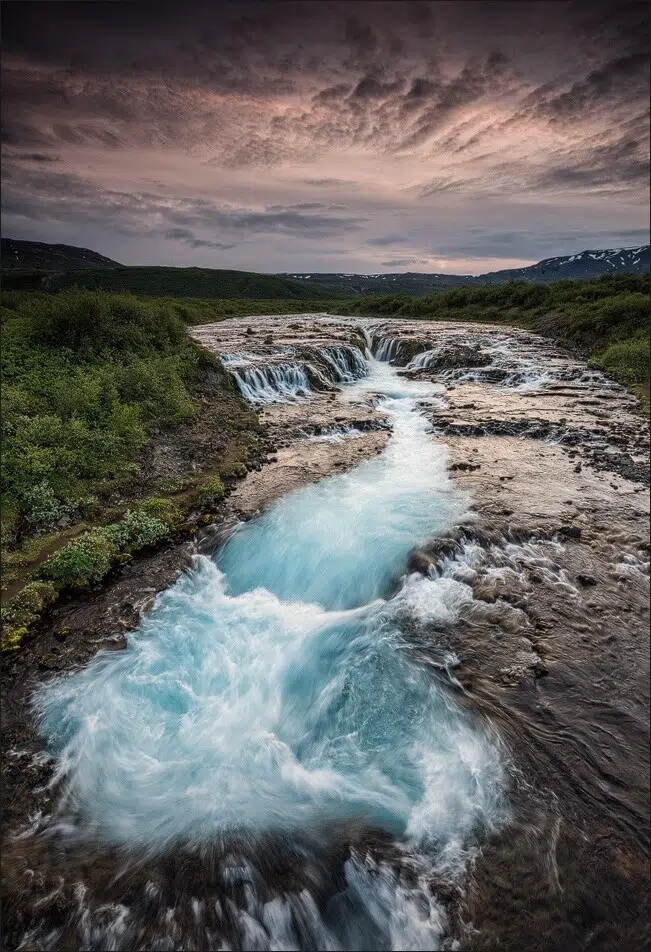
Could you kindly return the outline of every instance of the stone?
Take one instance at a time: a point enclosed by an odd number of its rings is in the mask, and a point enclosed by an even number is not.
[[[588,574],[581,573],[576,576],[577,580],[581,585],[585,587],[596,586],[598,583],[597,579],[593,576]]]

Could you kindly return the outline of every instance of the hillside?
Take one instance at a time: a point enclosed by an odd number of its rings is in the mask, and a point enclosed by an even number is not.
[[[94,291],[105,291],[115,294],[127,293],[153,297],[241,298],[270,300],[278,299],[314,301],[329,297],[342,297],[342,294],[325,293],[319,283],[307,284],[270,274],[257,274],[252,271],[225,271],[208,268],[120,267],[116,268],[89,268],[82,271],[70,271],[65,274],[46,277],[43,283],[44,290],[57,291],[64,288],[79,287]]]
[[[288,273],[279,276],[302,283],[306,286],[319,287],[324,295],[336,297],[342,296],[353,297],[377,294],[397,293],[421,296],[440,290],[446,290],[471,284],[477,280],[469,275],[435,274],[407,272],[403,273],[373,274],[325,273],[304,274]]]
[[[601,250],[587,250],[575,255],[548,258],[526,268],[506,270],[488,273],[480,276],[480,281],[494,283],[515,280],[549,282],[566,279],[578,280],[599,277],[606,274],[648,274],[650,267],[650,245],[627,249]]]
[[[92,250],[63,244],[54,244],[1,238],[1,265],[3,270],[37,271],[65,271],[74,269],[117,267],[119,263]]]
[[[549,258],[528,267],[491,272],[476,276],[417,272],[379,274],[325,273],[290,273],[268,274],[223,269],[120,265],[92,251],[71,246],[18,241],[2,239],[3,287],[7,290],[40,290],[57,291],[74,286],[113,293],[133,293],[141,296],[260,300],[306,300],[347,299],[378,295],[394,294],[421,297],[462,287],[475,287],[519,281],[548,283],[564,279],[583,280],[609,275],[649,273],[650,249],[648,245],[632,249],[587,250],[575,255]]]
[[[432,274],[423,273],[353,274],[341,273],[323,274],[288,273],[281,276],[312,286],[319,285],[323,292],[337,296],[384,295],[390,293],[425,296],[435,292],[462,286],[481,286],[487,284],[521,281],[548,283],[564,279],[579,280],[599,277],[609,274],[648,274],[650,267],[650,245],[629,249],[587,250],[574,255],[549,258],[524,268],[503,270],[476,275]]]

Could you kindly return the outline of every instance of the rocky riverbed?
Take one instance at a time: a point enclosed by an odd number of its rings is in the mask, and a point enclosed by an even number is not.
[[[270,452],[260,469],[249,474],[227,500],[220,518],[196,542],[152,555],[127,570],[100,594],[63,606],[30,647],[3,671],[6,752],[5,927],[8,948],[362,948],[430,948],[435,935],[438,948],[581,949],[645,948],[648,844],[649,512],[648,425],[625,390],[540,337],[500,326],[347,319],[324,315],[227,320],[192,330],[196,339],[220,355],[243,393],[258,411]],[[65,782],[51,786],[53,763],[35,729],[30,703],[38,684],[87,662],[98,649],[122,649],[159,592],[171,585],[195,553],[217,551],[235,527],[257,516],[283,495],[377,459],[390,444],[394,423],[386,408],[404,385],[429,425],[431,438],[445,455],[451,494],[463,502],[453,526],[411,548],[402,571],[457,592],[454,612],[400,615],[399,628],[420,669],[429,670],[450,703],[493,732],[504,749],[506,813],[477,829],[461,875],[447,874],[441,864],[427,865],[378,825],[349,821],[330,837],[327,851],[320,836],[249,841],[238,834],[198,853],[185,846],[156,858],[66,832]],[[373,916],[366,879],[379,869],[387,904],[423,924],[419,940]],[[367,918],[376,922],[360,937],[332,926],[363,893]],[[400,369],[377,396],[363,388],[369,354]],[[254,869],[229,886],[224,869]],[[350,857],[356,857],[354,886],[350,879]]]

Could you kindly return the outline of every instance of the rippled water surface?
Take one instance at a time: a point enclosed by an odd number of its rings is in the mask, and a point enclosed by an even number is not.
[[[385,453],[344,475],[330,478],[281,499],[262,516],[240,527],[215,561],[199,557],[194,569],[163,595],[123,653],[98,656],[85,670],[51,684],[37,698],[43,728],[58,756],[58,772],[79,812],[77,834],[97,836],[154,854],[179,844],[202,844],[231,835],[304,832],[351,820],[383,829],[440,877],[459,879],[475,839],[504,820],[504,766],[497,737],[454,703],[430,670],[417,662],[402,633],[404,624],[454,618],[471,589],[450,578],[401,577],[409,549],[433,535],[449,530],[462,516],[467,502],[449,483],[443,447],[435,442],[417,401],[438,398],[439,387],[398,377],[392,367],[372,360],[369,375],[350,387],[350,400],[376,399],[392,420],[393,433]],[[350,948],[433,948],[442,923],[431,911],[406,913],[389,872],[379,877],[349,863],[347,909],[340,924]],[[368,906],[377,907],[370,934]],[[407,917],[398,929],[394,916]]]

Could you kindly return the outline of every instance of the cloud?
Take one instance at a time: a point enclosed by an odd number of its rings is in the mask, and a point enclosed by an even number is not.
[[[303,179],[304,184],[311,186],[320,187],[354,186],[358,184],[358,183],[352,180],[336,178],[325,178],[309,179]]]
[[[304,239],[314,239],[341,236],[358,230],[367,219],[360,216],[343,216],[329,213],[329,209],[342,206],[326,206],[319,203],[299,203],[293,206],[270,206],[261,210],[216,203],[206,199],[189,196],[177,196],[172,200],[163,194],[143,191],[135,193],[100,187],[75,175],[44,171],[32,172],[29,168],[16,167],[5,172],[3,203],[6,211],[24,217],[37,219],[48,216],[64,221],[72,219],[98,223],[134,234],[148,235],[152,221],[168,226],[161,231],[165,237],[187,243],[193,248],[210,247],[223,250],[234,247],[233,242],[216,240],[201,233],[218,231],[230,236],[280,235]]]
[[[366,244],[372,246],[379,247],[383,247],[395,244],[400,244],[405,243],[408,239],[401,235],[389,235],[385,236],[378,236],[367,240]]]
[[[4,170],[3,209],[10,222],[56,223],[63,240],[76,229],[91,246],[93,234],[163,241],[190,254],[214,250],[237,253],[244,268],[253,252],[262,264],[276,255],[303,255],[315,271],[312,255],[355,257],[365,269],[375,266],[383,248],[397,245],[408,251],[403,263],[436,247],[452,254],[493,254],[494,210],[498,205],[516,237],[507,253],[536,255],[578,218],[593,248],[609,222],[606,206],[619,225],[635,230],[646,199],[648,179],[648,84],[644,3],[570,3],[548,4],[412,2],[266,2],[240,1],[222,3],[217,23],[213,3],[159,4],[153,17],[150,4],[5,4],[3,11],[2,121]],[[447,237],[462,231],[458,245]]]
[[[198,238],[194,232],[184,228],[177,227],[166,230],[163,237],[185,243],[194,249],[201,248],[212,248],[220,250],[229,250],[237,246],[233,243],[229,244]]]
[[[400,267],[406,267],[410,265],[421,265],[419,266],[427,265],[428,259],[420,257],[400,257],[402,258],[391,259],[382,261],[382,266],[387,268]]]

